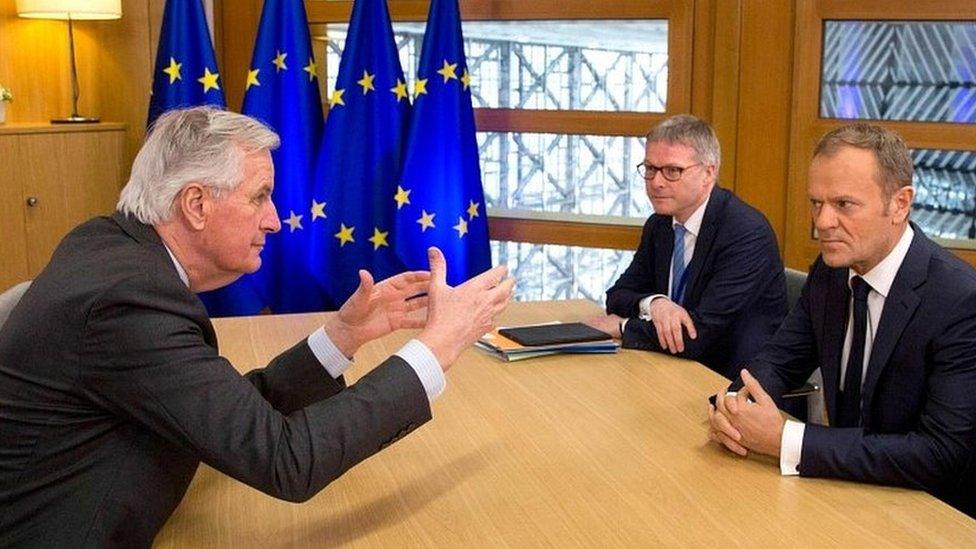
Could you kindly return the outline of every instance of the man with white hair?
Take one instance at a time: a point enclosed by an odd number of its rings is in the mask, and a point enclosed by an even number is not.
[[[466,347],[488,330],[510,297],[514,282],[500,266],[453,288],[445,283],[445,260],[437,249],[430,249],[431,272],[407,272],[378,283],[362,270],[359,289],[326,324],[260,369],[241,376],[218,352],[215,334],[197,292],[219,288],[261,267],[260,252],[267,236],[280,230],[279,216],[271,199],[275,176],[270,151],[279,144],[276,134],[252,118],[203,106],[161,115],[136,159],[114,216],[91,219],[67,235],[0,332],[0,546],[147,546],[181,500],[200,461],[274,497],[297,502],[307,500],[348,469],[431,419],[430,402],[444,390],[444,373]],[[360,345],[401,328],[423,328],[417,337],[349,388],[341,377]],[[427,307],[426,321],[412,312]]]

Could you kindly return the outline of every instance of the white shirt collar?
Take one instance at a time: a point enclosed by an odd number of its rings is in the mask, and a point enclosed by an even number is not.
[[[177,271],[180,278],[185,285],[189,288],[189,284],[188,275],[171,250],[163,243],[164,247],[168,253]]]
[[[708,197],[689,217],[686,222],[682,224],[686,231],[696,237],[699,235],[705,211],[711,197],[711,191]],[[672,217],[672,226],[679,224],[679,222]]]
[[[914,230],[908,225],[899,240],[889,254],[869,271],[862,276],[863,280],[868,283],[872,290],[886,298],[903,261],[906,256],[914,236]],[[848,280],[850,285],[850,280],[855,276],[859,276],[854,270],[849,268]]]

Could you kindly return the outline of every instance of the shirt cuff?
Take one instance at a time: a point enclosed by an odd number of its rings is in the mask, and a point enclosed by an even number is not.
[[[654,294],[644,298],[639,302],[639,306],[640,318],[644,320],[653,320],[649,308],[652,301],[659,298],[667,298],[667,296],[663,294]]]
[[[404,360],[414,369],[426,392],[429,402],[433,402],[445,389],[446,381],[442,368],[436,358],[426,345],[416,339],[411,339],[395,354]]]
[[[786,420],[783,430],[781,441],[780,458],[780,462],[781,474],[785,476],[794,476],[799,474],[798,469],[802,451],[802,444],[806,424],[790,420]]]
[[[345,356],[335,345],[325,332],[324,327],[320,327],[308,337],[307,342],[315,357],[326,370],[333,379],[338,379],[353,363],[350,359]]]

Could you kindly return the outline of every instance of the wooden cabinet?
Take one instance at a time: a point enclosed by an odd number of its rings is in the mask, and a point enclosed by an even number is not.
[[[43,269],[61,238],[75,226],[91,217],[110,213],[114,210],[127,168],[123,166],[125,125],[116,123],[69,125],[54,125],[45,123],[0,125],[0,292],[18,282],[34,277]]]

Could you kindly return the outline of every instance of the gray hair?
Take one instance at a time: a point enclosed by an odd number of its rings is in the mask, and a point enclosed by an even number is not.
[[[280,143],[278,135],[262,123],[249,117],[210,106],[171,110],[161,115],[154,123],[132,166],[130,179],[121,192],[117,208],[121,212],[134,217],[141,222],[152,225],[167,221],[172,214],[174,201],[181,190],[187,183],[196,182],[212,188],[217,196],[224,190],[233,190],[242,181],[244,173],[244,157],[251,152],[276,149]]]
[[[839,127],[825,134],[816,146],[813,156],[830,157],[843,147],[852,147],[873,152],[878,164],[878,171],[876,178],[887,201],[900,189],[913,184],[913,164],[906,144],[899,134],[880,126],[859,122]]]
[[[658,142],[676,143],[686,145],[694,150],[698,161],[705,165],[714,165],[717,171],[720,166],[721,156],[720,145],[716,133],[710,124],[690,114],[683,114],[668,118],[650,130],[646,137],[647,143]]]

